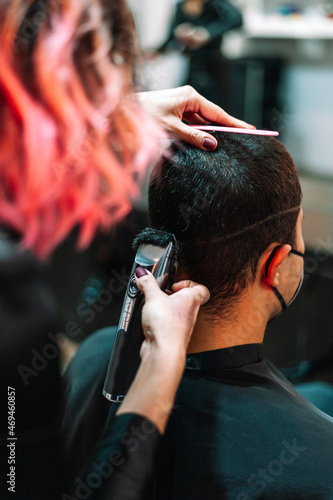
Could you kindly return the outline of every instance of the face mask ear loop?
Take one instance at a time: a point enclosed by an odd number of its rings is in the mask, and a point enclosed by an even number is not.
[[[292,253],[301,257],[304,259],[305,255],[305,254],[294,249],[292,249],[291,248],[290,253]]]
[[[273,287],[272,288],[278,299],[282,307],[282,309],[284,312],[287,308],[286,302],[285,301],[280,293],[277,288]]]

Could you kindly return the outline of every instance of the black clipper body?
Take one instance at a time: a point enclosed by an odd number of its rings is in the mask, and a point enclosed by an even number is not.
[[[141,243],[137,250],[134,263],[128,283],[118,326],[116,336],[109,363],[103,390],[103,395],[109,400],[113,402],[122,402],[134,378],[140,363],[140,351],[144,336],[141,323],[141,316],[144,300],[144,296],[138,289],[135,282],[135,271],[137,267],[142,267],[150,271],[156,279],[161,289],[164,291],[171,280],[174,274],[176,266],[176,241],[174,236],[167,233],[169,241],[164,247],[156,245],[150,243],[152,239],[148,237],[149,243]]]

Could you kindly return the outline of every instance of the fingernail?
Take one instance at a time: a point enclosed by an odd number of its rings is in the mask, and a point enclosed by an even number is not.
[[[148,273],[144,268],[140,267],[138,267],[137,269],[136,267],[135,273],[137,278],[139,278],[148,274]]]
[[[204,148],[211,151],[215,149],[217,145],[217,142],[214,140],[209,138],[205,138],[203,144]]]

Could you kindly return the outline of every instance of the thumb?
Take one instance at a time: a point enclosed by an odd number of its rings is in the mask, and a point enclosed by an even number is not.
[[[183,280],[181,281],[173,284],[172,289],[175,293],[185,289],[191,289],[191,292],[201,305],[205,304],[210,298],[210,293],[207,287],[190,280]]]

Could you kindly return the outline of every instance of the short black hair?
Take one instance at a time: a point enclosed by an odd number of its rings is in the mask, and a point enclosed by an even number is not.
[[[282,144],[273,137],[221,132],[212,132],[219,142],[215,152],[208,152],[183,143],[174,143],[167,153],[163,155],[152,172],[149,189],[149,214],[151,227],[175,234],[179,244],[179,264],[192,280],[206,285],[212,294],[207,307],[214,308],[215,314],[225,315],[232,303],[246,286],[255,281],[259,259],[264,250],[274,241],[284,244],[295,245],[296,225],[302,195],[296,167],[291,157]]]

